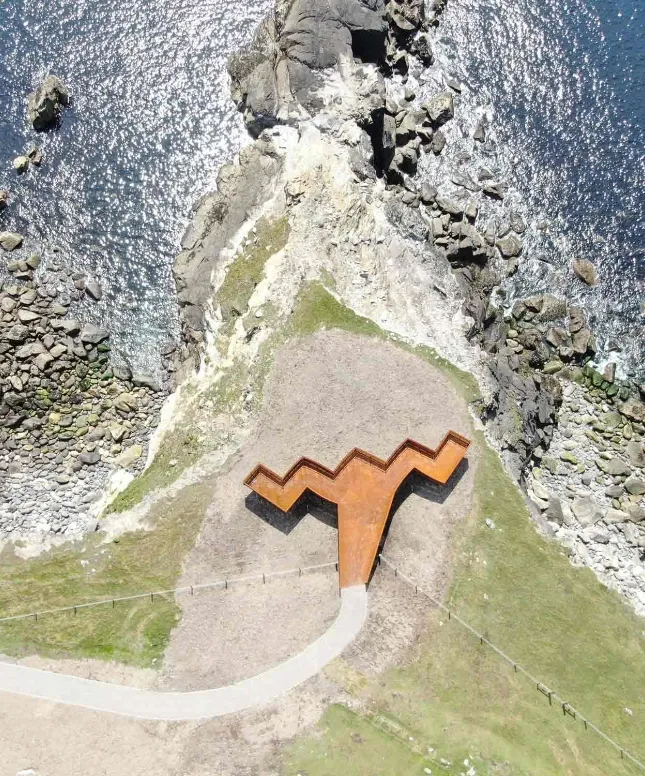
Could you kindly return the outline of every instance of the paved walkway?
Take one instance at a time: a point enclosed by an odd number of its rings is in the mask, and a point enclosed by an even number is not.
[[[7,663],[0,663],[0,691],[16,694],[128,717],[149,720],[178,721],[196,720],[217,717],[266,704],[314,676],[341,653],[358,635],[367,617],[367,592],[364,585],[343,589],[339,614],[330,628],[317,640],[300,653],[281,664],[261,674],[233,685],[211,690],[181,693],[152,691],[94,681]]]

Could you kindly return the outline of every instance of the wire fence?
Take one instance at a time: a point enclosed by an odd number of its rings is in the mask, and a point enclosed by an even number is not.
[[[117,603],[147,600],[153,604],[156,598],[166,598],[170,596],[185,595],[193,596],[200,591],[219,589],[226,590],[237,585],[263,581],[263,584],[273,579],[295,576],[300,577],[304,575],[333,568],[337,571],[339,566],[335,560],[327,563],[257,574],[225,578],[217,581],[181,587],[170,590],[151,591],[128,596],[110,598],[63,607],[9,616],[0,617],[0,624],[14,623],[18,621],[31,620],[37,621],[46,616],[68,613],[75,615],[80,611],[98,607],[110,606],[115,609]]]
[[[478,631],[451,609],[422,588],[413,580],[398,569],[396,565],[380,553],[378,557],[379,564],[384,563],[393,571],[395,576],[414,588],[415,593],[423,595],[436,607],[447,614],[449,621],[455,621],[480,641],[480,645],[489,647],[500,657],[513,667],[514,672],[522,675],[533,683],[537,691],[547,698],[551,707],[555,703],[561,710],[564,716],[568,715],[584,725],[585,730],[592,730],[606,742],[616,749],[622,759],[630,762],[645,773],[645,764],[605,733],[560,696],[557,692],[550,689],[489,640],[486,636]]]
[[[198,584],[167,590],[150,591],[129,596],[116,597],[40,611],[0,617],[0,625],[29,620],[36,622],[43,617],[67,613],[77,615],[80,611],[107,606],[115,608],[118,603],[141,601],[146,600],[153,604],[156,598],[166,598],[170,596],[185,595],[193,596],[198,592],[217,589],[226,590],[238,585],[256,582],[264,584],[271,580],[308,574],[333,569],[338,571],[338,564],[335,560],[326,563],[283,570],[226,578],[212,582]],[[568,715],[583,724],[585,729],[594,732],[617,751],[622,759],[628,761],[645,773],[645,764],[605,733],[557,693],[550,689],[452,610],[416,583],[383,554],[378,554],[379,565],[384,564],[393,571],[395,576],[414,588],[415,593],[423,595],[438,609],[446,613],[449,621],[455,621],[477,639],[482,646],[487,646],[511,666],[515,672],[530,680],[538,691],[547,698],[551,707],[555,703],[562,711],[563,715]]]

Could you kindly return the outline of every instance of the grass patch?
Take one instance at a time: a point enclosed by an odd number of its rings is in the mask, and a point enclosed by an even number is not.
[[[340,705],[333,705],[326,712],[320,725],[321,738],[299,741],[294,748],[293,759],[299,764],[287,767],[288,776],[316,774],[320,776],[361,776],[365,774],[389,776],[407,776],[424,773],[423,768],[433,765],[430,760],[414,750],[408,743],[400,740],[396,735],[379,727],[368,718],[363,717]],[[444,773],[442,769],[435,773]]]
[[[189,429],[174,429],[166,435],[158,452],[150,466],[139,476],[132,480],[125,490],[118,494],[105,510],[104,515],[124,512],[141,503],[146,496],[155,490],[169,486],[179,477],[184,470],[196,462],[204,451],[204,447],[197,435]]]
[[[235,318],[242,316],[247,312],[249,301],[255,289],[264,276],[265,265],[269,258],[283,249],[287,242],[289,235],[288,218],[285,216],[272,222],[262,217],[256,224],[256,232],[250,234],[248,240],[227,270],[226,275],[216,295],[216,300],[220,307],[224,323],[222,335],[230,334]]]
[[[204,485],[186,487],[176,497],[158,504],[152,518],[154,530],[128,533],[115,542],[105,543],[100,533],[89,536],[81,543],[68,544],[33,559],[21,560],[7,547],[0,557],[0,612],[5,616],[154,591],[175,588],[183,559],[192,548],[210,497],[211,489]],[[152,603],[148,600],[82,610],[76,614],[45,615],[39,619],[0,624],[0,651],[6,654],[22,656],[35,653],[55,657],[88,657],[114,660],[139,666],[151,666],[163,656],[171,630],[179,618],[179,609],[173,599],[166,600],[159,598]]]
[[[315,732],[297,740],[285,756],[284,773],[324,776],[341,772],[361,776],[439,772],[462,774],[474,766],[476,773],[500,776],[623,775],[641,773],[581,723],[550,706],[546,698],[486,647],[429,607],[429,626],[409,664],[363,683],[354,681],[346,690],[360,699],[370,714],[329,708]],[[477,503],[465,524],[460,555],[448,600],[455,610],[548,686],[557,691],[617,741],[643,760],[643,731],[645,727],[645,623],[631,612],[619,596],[600,584],[590,570],[572,568],[559,544],[540,538],[530,520],[522,496],[506,474],[497,455],[487,447],[482,434],[476,434],[482,457],[476,484]],[[411,346],[383,333],[376,324],[353,315],[320,286],[307,289],[291,323],[297,332],[308,335],[324,326],[389,340],[444,371],[468,402],[479,398],[477,382],[428,348]],[[495,531],[485,526],[486,516],[495,521]],[[388,725],[374,725],[374,719],[388,720]],[[443,769],[441,759],[452,764]],[[356,736],[370,743],[365,747]]]
[[[547,542],[536,534],[520,494],[508,478],[496,454],[479,438],[482,460],[477,476],[478,503],[467,526],[461,557],[456,567],[449,602],[463,617],[552,689],[556,690],[618,742],[642,758],[645,711],[645,624],[624,605],[619,596],[603,587],[588,570],[573,569],[556,542]],[[441,757],[451,763],[447,773],[463,773],[466,758],[479,774],[554,776],[562,774],[596,776],[640,773],[599,737],[553,706],[525,679],[453,621],[430,610],[429,627],[408,665],[385,673],[358,694],[371,713],[387,718],[400,731],[399,746],[412,752],[434,750],[433,764],[423,766],[435,772]],[[316,733],[298,741],[287,757],[285,770],[288,775],[303,769],[311,776],[333,773],[327,764],[337,736],[326,715]],[[370,760],[364,760],[359,747],[345,749],[346,772],[369,776],[393,773],[403,755],[393,746],[390,734],[372,738]],[[484,525],[485,516],[495,521],[495,531]],[[422,768],[411,765],[407,773],[424,773]],[[376,756],[383,764],[380,769],[370,765]]]

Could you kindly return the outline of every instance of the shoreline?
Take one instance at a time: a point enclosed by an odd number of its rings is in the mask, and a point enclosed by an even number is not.
[[[413,89],[416,77],[433,69],[433,35],[446,3],[436,0],[426,17],[422,0],[376,2],[369,7],[338,0],[336,16],[320,14],[312,0],[278,1],[275,17],[262,24],[251,51],[231,59],[232,94],[254,140],[233,164],[221,167],[215,192],[200,199],[174,267],[182,319],[182,344],[173,357],[178,389],[196,373],[205,381],[219,379],[218,368],[238,359],[253,364],[274,324],[263,311],[272,305],[283,315],[296,299],[304,283],[331,277],[334,295],[350,308],[410,343],[427,346],[475,376],[487,398],[475,408],[489,438],[532,503],[539,529],[561,540],[574,561],[592,567],[605,583],[616,588],[645,614],[645,536],[644,471],[645,409],[636,386],[616,382],[613,368],[601,374],[590,366],[597,346],[583,310],[547,293],[516,302],[508,316],[498,289],[524,258],[525,217],[505,207],[506,184],[483,165],[478,180],[451,177],[449,194],[420,181],[417,171],[425,159],[446,154],[446,128],[459,110],[462,86],[441,70],[436,74],[443,87],[422,103]],[[242,288],[226,288],[227,272],[257,244],[261,219],[285,218],[290,230],[283,247],[289,255],[271,254],[273,236],[266,239],[267,283],[259,276]],[[163,436],[179,425],[171,410],[150,443],[152,452],[163,448]],[[327,229],[328,196],[337,197],[348,217]],[[472,134],[473,154],[486,145],[486,127],[479,123]],[[144,385],[140,387],[158,418],[162,397]],[[495,232],[481,217],[482,206],[495,209],[500,224]],[[142,469],[147,434],[136,459],[135,474]],[[96,449],[75,450],[71,452],[96,457]],[[111,449],[105,464],[122,452]],[[145,470],[156,466],[151,453]],[[84,528],[95,526],[97,511]]]
[[[461,181],[461,198],[446,195],[417,180],[416,172],[422,153],[442,154],[446,142],[441,129],[458,110],[462,86],[443,73],[445,89],[421,106],[408,86],[419,67],[427,69],[432,59],[431,31],[439,22],[444,3],[435,4],[436,14],[424,19],[421,2],[389,3],[386,28],[379,27],[378,15],[349,20],[343,50],[336,41],[318,55],[305,49],[310,29],[298,28],[299,20],[279,2],[277,16],[260,30],[253,51],[232,60],[232,91],[254,140],[237,163],[222,168],[217,192],[200,205],[175,265],[185,346],[183,357],[196,362],[206,329],[206,310],[212,315],[218,283],[209,281],[221,272],[220,248],[249,222],[248,210],[259,209],[271,193],[271,175],[279,178],[291,164],[289,148],[283,157],[270,146],[276,136],[279,144],[294,126],[301,134],[313,126],[325,136],[341,137],[348,163],[358,182],[384,201],[385,218],[423,262],[433,261],[425,304],[443,306],[451,336],[434,316],[430,337],[381,310],[381,321],[350,286],[337,294],[352,309],[371,318],[397,334],[426,343],[476,376],[488,398],[478,409],[487,434],[532,505],[536,523],[542,532],[559,538],[576,563],[590,566],[604,583],[622,592],[641,614],[645,613],[645,577],[641,569],[645,545],[643,454],[645,409],[637,386],[617,382],[611,364],[600,374],[591,366],[597,345],[583,309],[545,293],[515,302],[510,315],[503,313],[498,288],[523,258],[522,236],[527,226],[521,214],[503,209],[507,185],[484,171],[479,181]],[[478,225],[480,202],[498,205],[502,223],[497,233]],[[585,445],[584,461],[573,462],[563,446],[571,446],[570,425],[592,432],[576,435],[576,446]],[[590,419],[572,424],[572,396],[583,394]],[[474,149],[486,142],[486,127],[477,125],[472,139]],[[372,45],[383,34],[381,53],[364,49],[366,39]],[[608,458],[617,461],[606,470],[594,463]],[[597,415],[614,414],[609,430]],[[289,59],[290,40],[298,40],[294,60]],[[554,439],[558,458],[554,464],[548,452]],[[319,18],[322,39],[332,39]],[[305,186],[294,197],[311,195]],[[317,19],[311,8],[302,17]],[[284,53],[272,60],[275,49]],[[256,189],[249,183],[262,180]]]

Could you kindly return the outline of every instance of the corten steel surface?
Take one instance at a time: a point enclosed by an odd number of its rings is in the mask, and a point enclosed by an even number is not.
[[[387,462],[358,448],[351,451],[333,472],[312,459],[302,458],[282,477],[262,465],[257,466],[245,480],[247,486],[284,512],[289,511],[306,490],[338,505],[339,553],[340,588],[344,588],[368,582],[396,492],[409,474],[416,471],[441,484],[446,484],[466,454],[470,441],[451,430],[436,451],[409,439],[402,443]]]

